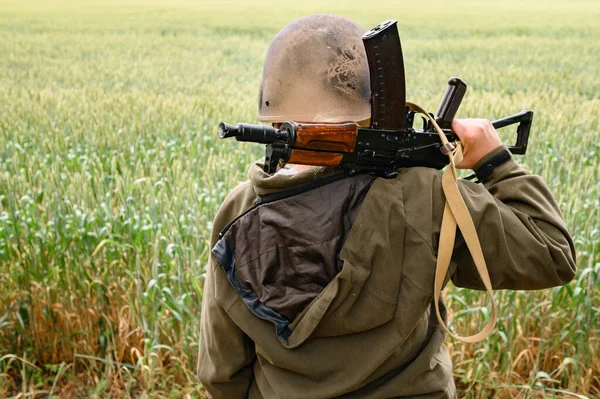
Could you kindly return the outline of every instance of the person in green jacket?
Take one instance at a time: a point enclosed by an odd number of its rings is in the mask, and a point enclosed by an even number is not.
[[[393,180],[366,175],[338,178],[339,169],[290,165],[269,176],[258,163],[249,167],[248,180],[234,188],[221,206],[213,224],[210,258],[204,285],[198,375],[210,398],[456,398],[450,356],[444,344],[445,333],[436,317],[433,302],[433,286],[442,215],[446,204],[439,170],[421,167],[403,168]],[[260,121],[273,124],[289,120],[324,122],[356,121],[367,124],[370,113],[368,68],[361,37],[365,30],[351,20],[329,15],[307,16],[285,27],[274,39],[267,53],[259,98]],[[480,185],[461,179],[458,186],[475,224],[494,289],[541,289],[568,283],[575,275],[575,251],[558,206],[543,179],[526,171],[510,157],[492,170]],[[497,154],[506,151],[490,121],[479,119],[454,120],[452,127],[464,146],[464,159],[458,167],[478,170]],[[464,241],[458,234],[447,278],[460,288],[484,289]],[[442,316],[446,321],[446,310],[441,299]]]

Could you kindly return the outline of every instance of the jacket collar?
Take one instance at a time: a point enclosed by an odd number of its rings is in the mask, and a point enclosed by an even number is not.
[[[335,174],[342,173],[340,169],[325,167],[313,167],[313,169],[296,172],[292,165],[287,165],[283,168],[279,169],[277,173],[270,175],[264,172],[262,163],[256,161],[248,170],[248,177],[252,184],[256,194],[261,196],[288,189],[301,186]]]

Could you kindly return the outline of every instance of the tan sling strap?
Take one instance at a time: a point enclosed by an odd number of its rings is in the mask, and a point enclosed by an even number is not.
[[[437,131],[443,144],[443,148],[449,156],[450,163],[442,177],[442,186],[446,199],[441,228],[434,284],[434,305],[439,323],[450,336],[465,343],[475,343],[487,338],[492,332],[495,326],[497,318],[497,312],[493,294],[492,286],[484,257],[473,221],[459,190],[457,182],[456,165],[463,161],[462,144],[458,141],[455,146],[448,142],[445,135],[430,114],[417,105],[407,102],[408,107],[427,116]],[[444,280],[448,270],[454,246],[457,225],[460,229],[491,302],[492,308],[491,316],[488,322],[481,331],[471,336],[463,337],[451,332],[442,319],[439,308],[439,302]]]

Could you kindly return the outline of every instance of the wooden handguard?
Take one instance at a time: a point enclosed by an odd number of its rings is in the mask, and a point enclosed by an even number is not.
[[[302,150],[296,150],[292,149],[291,155],[289,159],[286,163],[291,163],[295,164],[308,165],[321,166],[334,167],[339,166],[343,158],[343,153],[325,152],[321,152]]]
[[[349,153],[354,151],[359,127],[357,123],[351,122],[345,123],[294,123],[297,134],[293,149],[307,149],[319,151]]]
[[[334,167],[339,165],[342,161],[344,153],[354,153],[359,125],[353,122],[339,123],[305,123],[291,122],[294,130],[296,139],[291,151],[291,155],[287,162],[296,164],[322,166]]]

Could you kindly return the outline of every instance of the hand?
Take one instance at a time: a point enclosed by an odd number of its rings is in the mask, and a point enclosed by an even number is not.
[[[456,167],[462,169],[471,169],[483,158],[493,150],[502,144],[497,132],[489,120],[483,119],[454,119],[452,122],[452,130],[459,138],[463,145],[463,161]]]

